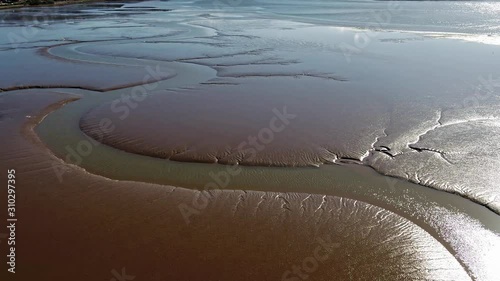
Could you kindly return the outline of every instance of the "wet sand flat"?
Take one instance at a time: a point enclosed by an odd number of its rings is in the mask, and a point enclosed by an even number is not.
[[[15,169],[18,189],[17,274],[0,273],[9,280],[118,280],[120,274],[143,280],[494,280],[500,275],[496,264],[500,250],[498,122],[498,35],[493,27],[489,36],[482,33],[482,20],[458,31],[442,23],[431,26],[415,17],[411,25],[402,18],[415,3],[405,3],[385,26],[365,29],[367,8],[388,11],[381,3],[363,3],[354,10],[344,8],[348,4],[314,2],[305,8],[294,2],[286,9],[270,0],[237,5],[228,12],[205,1],[187,3],[180,1],[73,5],[59,9],[43,8],[47,20],[35,21],[37,10],[29,9],[0,13],[0,128],[2,139],[0,168]],[[337,16],[323,11],[324,5],[339,8]],[[447,3],[436,6],[466,16]],[[486,8],[479,2],[472,13]],[[494,22],[486,11],[481,18]],[[23,37],[13,43],[13,34]]]
[[[2,122],[2,129],[6,130],[23,126],[23,130],[12,134],[3,147],[12,154],[2,156],[2,162],[16,169],[19,176],[18,185],[26,188],[18,204],[22,211],[19,219],[23,224],[18,231],[19,237],[25,243],[18,247],[19,262],[25,268],[11,280],[26,280],[33,277],[42,280],[62,279],[70,275],[72,280],[87,280],[96,276],[109,276],[111,269],[125,265],[129,274],[152,280],[177,279],[201,280],[206,279],[232,280],[237,274],[241,280],[253,280],[257,278],[292,278],[298,274],[322,280],[355,278],[361,280],[375,274],[385,280],[400,280],[407,277],[416,280],[449,278],[449,280],[470,280],[465,270],[443,245],[418,226],[387,210],[355,200],[338,197],[291,193],[227,191],[202,192],[181,188],[112,180],[89,174],[75,166],[67,167],[67,176],[62,183],[53,171],[53,165],[62,162],[44,148],[33,131],[33,126],[47,113],[71,101],[73,97],[54,92],[40,92],[34,99],[32,93],[16,93],[2,99],[12,105],[26,104],[26,98],[31,100],[31,104],[7,115],[9,122]],[[192,197],[197,199],[199,214],[187,216],[189,224],[178,213]],[[250,268],[259,263],[259,271],[241,271],[241,268]],[[391,266],[379,264],[378,259],[391,260]],[[80,275],[82,268],[91,269]],[[188,268],[196,264],[196,272]],[[352,255],[352,259],[345,259],[345,255]],[[51,259],[45,258],[49,251]]]

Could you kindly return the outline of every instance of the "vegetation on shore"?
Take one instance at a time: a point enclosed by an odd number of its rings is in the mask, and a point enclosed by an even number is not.
[[[51,5],[58,5],[73,4],[85,2],[94,2],[98,0],[0,0],[0,9],[18,8],[23,7],[30,6]]]

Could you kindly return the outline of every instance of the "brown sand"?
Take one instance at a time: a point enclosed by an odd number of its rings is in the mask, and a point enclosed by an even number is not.
[[[384,119],[374,120],[370,117],[384,113],[383,104],[338,93],[334,96],[325,84],[316,78],[301,78],[301,82],[285,90],[278,87],[295,81],[289,78],[273,78],[271,82],[267,81],[249,80],[257,84],[239,85],[236,92],[233,87],[204,89],[197,91],[161,92],[147,98],[128,114],[113,102],[101,105],[84,116],[81,121],[81,128],[85,133],[110,146],[133,153],[179,161],[272,166],[313,166],[336,161],[340,158],[360,160],[367,153],[378,134],[382,134],[382,130],[374,130],[374,127],[380,127]],[[367,108],[362,112],[348,108],[339,101],[339,95],[353,103],[358,102]],[[108,117],[117,128],[105,132],[100,129],[100,121]],[[352,130],[355,123],[359,130]]]
[[[52,167],[63,163],[43,147],[32,130],[41,117],[54,108],[54,104],[63,105],[71,97],[49,92],[41,92],[36,95],[28,93],[12,93],[1,97],[3,102],[0,129],[9,133],[2,146],[1,163],[2,169],[16,169],[18,200],[18,272],[13,280],[110,280],[114,277],[112,271],[122,272],[123,267],[127,275],[144,280],[299,280],[296,274],[288,273],[298,266],[301,275],[319,280],[470,280],[464,270],[452,255],[438,242],[423,230],[406,220],[381,208],[354,200],[330,196],[265,192],[221,191],[201,192],[180,188],[130,182],[120,182],[89,174],[76,166],[67,166],[63,183],[59,181]],[[190,225],[186,224],[178,207],[195,207],[198,213],[190,217]],[[210,194],[207,207],[203,203],[203,194]],[[326,246],[319,239],[333,243]],[[192,205],[193,199],[197,199],[198,205]],[[5,199],[5,188],[0,195]],[[2,172],[2,182],[7,177]]]
[[[40,51],[17,49],[0,52],[0,56],[3,66],[0,70],[0,91],[9,91],[19,89],[42,88],[71,88],[84,89],[101,92],[116,89],[130,87],[148,82],[153,82],[166,79],[176,75],[174,73],[170,73],[165,70],[160,73],[157,77],[145,79],[145,68],[141,66],[113,64],[113,65],[104,63],[98,64],[74,60],[70,62],[50,55],[46,49],[42,48]],[[108,79],[100,79],[105,76]]]

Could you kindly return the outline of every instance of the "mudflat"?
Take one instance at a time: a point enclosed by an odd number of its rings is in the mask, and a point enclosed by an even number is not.
[[[281,3],[266,1],[219,7],[210,2],[156,1],[131,3],[93,3],[43,9],[43,20],[34,8],[0,12],[0,90],[1,168],[16,171],[17,205],[17,274],[1,271],[10,280],[92,280],[96,279],[135,280],[308,280],[495,280],[499,269],[494,265],[500,254],[499,139],[499,33],[492,27],[485,36],[481,29],[496,5],[476,4],[469,14],[447,3],[402,3],[368,2],[353,6],[347,2]],[[468,26],[456,31],[453,16],[445,23],[426,25],[427,20],[441,13],[471,17],[481,14]],[[416,6],[419,10],[411,23],[404,17]],[[377,15],[390,15],[382,23]],[[7,190],[1,190],[1,198],[7,198]]]

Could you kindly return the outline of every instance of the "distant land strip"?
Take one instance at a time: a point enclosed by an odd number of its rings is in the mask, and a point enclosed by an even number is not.
[[[61,0],[63,1],[55,0],[0,0],[0,10],[7,9],[11,9],[27,7],[51,6],[59,6],[72,4],[76,4],[90,2],[107,2],[100,0]]]

